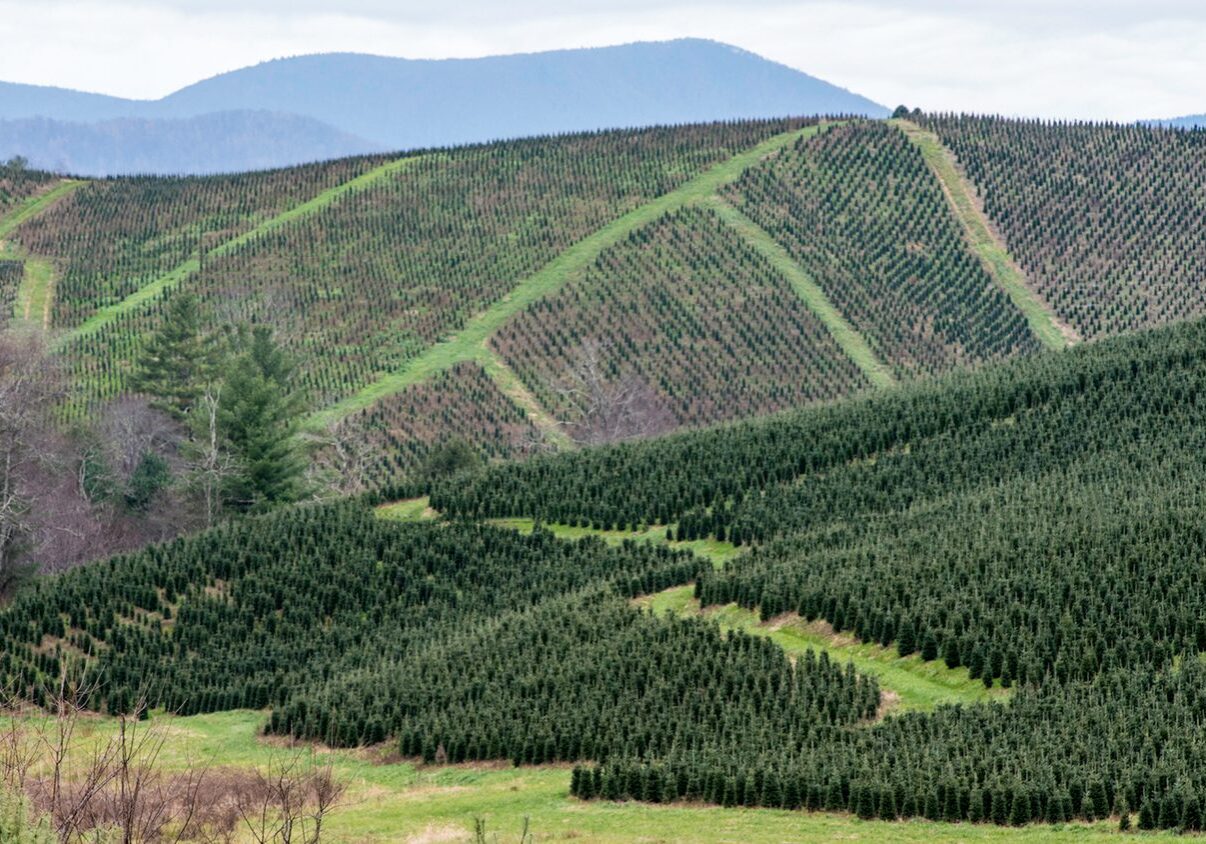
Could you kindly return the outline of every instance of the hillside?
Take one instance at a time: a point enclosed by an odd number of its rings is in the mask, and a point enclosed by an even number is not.
[[[200,294],[215,325],[235,320],[269,321],[299,356],[305,389],[323,424],[347,422],[351,436],[398,441],[391,402],[411,403],[429,377],[455,364],[470,379],[487,378],[457,419],[530,418],[548,433],[574,414],[556,395],[588,351],[608,371],[607,384],[625,384],[644,395],[645,433],[782,410],[945,368],[1038,349],[1025,321],[961,240],[960,225],[919,153],[896,129],[867,123],[820,130],[802,121],[732,123],[522,141],[394,158],[352,159],[298,169],[206,179],[130,179],[88,183],[13,228],[12,242],[24,253],[51,261],[59,273],[50,321],[76,377],[75,414],[122,393],[123,376],[146,334],[157,326],[160,297],[180,287]],[[877,280],[852,284],[832,257],[871,247],[883,255]],[[823,209],[803,211],[828,195],[864,202],[843,231],[827,231]],[[597,319],[600,307],[658,315],[651,322]],[[513,453],[524,424],[494,442],[492,454]],[[861,300],[890,308],[878,316],[846,300],[866,283]],[[474,439],[485,433],[477,422],[443,427]],[[892,305],[906,278],[932,279]],[[411,442],[398,442],[404,468],[422,455]],[[908,187],[882,189],[887,171],[908,179]],[[608,438],[637,433],[621,425]],[[800,251],[805,240],[828,251]],[[802,181],[793,169],[815,169]]]
[[[1206,201],[1206,134],[1140,126],[1007,120],[967,116],[932,116],[923,120],[952,152],[976,189],[984,210],[1037,291],[1082,338],[1093,339],[1206,314],[1206,301],[1200,285],[1206,261],[1206,230],[1197,224]]]
[[[389,740],[403,754],[433,766],[499,758],[524,766],[577,761],[555,771],[579,800],[705,803],[1006,825],[1083,823],[1126,813],[1142,828],[1199,828],[1206,789],[1202,604],[1195,563],[1203,553],[1200,388],[1206,376],[1206,323],[1196,322],[1021,359],[767,420],[502,465],[437,483],[429,504],[459,521],[405,524],[381,521],[361,502],[300,507],[40,581],[0,614],[6,644],[0,666],[36,699],[43,678],[90,652],[111,681],[89,704],[121,712],[145,689],[155,703],[192,713],[271,706],[268,731],[346,746]],[[891,678],[833,664],[854,642],[892,649],[909,665],[951,671],[1005,695],[987,703],[963,702],[951,692],[931,707],[880,716]],[[694,582],[694,593],[720,623],[753,610],[754,626],[727,634],[678,600],[685,617],[641,612],[623,600]],[[608,543],[472,523],[492,515],[645,533],[655,542]],[[679,539],[714,534],[754,548],[712,562],[663,545],[666,532]],[[772,633],[787,630],[827,632],[792,664]]]
[[[299,163],[332,159],[381,151],[384,147],[344,133],[312,119],[293,115],[248,111],[222,111],[184,119],[115,118],[94,123],[69,122],[39,118],[0,121],[0,157],[5,160],[21,154],[33,168],[81,176],[98,177],[135,173],[200,174],[271,169]]]
[[[0,121],[24,121],[0,131],[0,155],[21,153],[41,166],[81,166],[69,172],[91,175],[140,172],[181,173],[228,172],[254,166],[279,166],[343,154],[440,147],[538,135],[631,127],[773,117],[789,114],[851,114],[886,117],[886,108],[822,80],[722,43],[684,40],[473,59],[415,60],[356,54],[324,54],[274,60],[200,81],[156,101],[142,101],[50,88],[0,82]],[[286,120],[294,125],[287,143],[275,143],[271,158],[253,158],[248,136],[281,141]],[[122,144],[99,155],[98,145],[120,129]],[[167,158],[161,144],[166,136],[176,139],[179,153]],[[35,117],[57,122],[26,122]]]
[[[1189,290],[1203,249],[1195,210],[1205,189],[1197,134],[1131,126],[1061,125],[924,115],[897,121],[745,121],[539,138],[217,177],[61,181],[34,171],[12,171],[6,179],[0,295],[25,322],[44,323],[73,378],[66,417],[86,419],[126,393],[128,372],[175,290],[198,294],[207,326],[268,323],[296,357],[310,428],[360,456],[353,488],[399,483],[446,437],[464,437],[493,459],[758,416],[972,366],[1194,316],[1201,311]],[[593,410],[573,396],[593,392]]]

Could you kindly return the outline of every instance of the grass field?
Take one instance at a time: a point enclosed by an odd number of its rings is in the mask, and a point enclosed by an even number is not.
[[[18,321],[30,326],[48,328],[53,301],[55,276],[54,266],[48,261],[35,258],[27,258],[24,263],[24,275],[17,293],[14,309],[14,315]]]
[[[722,186],[737,179],[746,169],[766,156],[798,139],[821,131],[817,125],[780,134],[709,169],[679,187],[614,220],[567,249],[535,273],[518,283],[510,293],[468,321],[458,333],[429,348],[398,371],[384,376],[341,401],[309,417],[307,424],[313,429],[326,427],[345,417],[459,362],[476,358],[482,346],[505,322],[538,300],[555,292],[585,271],[605,249],[618,243],[634,231],[668,213],[690,204],[708,199]]]
[[[470,842],[475,819],[485,820],[490,841],[518,842],[526,817],[535,841],[571,841],[638,844],[689,842],[759,844],[835,841],[948,842],[973,841],[1091,842],[1117,839],[1116,820],[1096,824],[1012,828],[918,822],[890,823],[860,820],[846,815],[755,809],[728,809],[701,805],[582,802],[568,796],[569,770],[563,766],[514,768],[509,764],[425,766],[397,758],[386,747],[334,752],[315,748],[315,761],[330,765],[348,788],[343,804],[331,817],[323,840],[348,844]],[[258,736],[265,715],[248,710],[185,717],[154,714],[150,724],[167,728],[170,736],[161,759],[165,771],[178,771],[203,763],[213,767],[265,766],[283,751],[279,742],[266,742]],[[97,717],[83,723],[83,742],[113,730],[114,721]],[[1144,834],[1144,840],[1173,837]]]
[[[985,216],[973,198],[970,187],[958,170],[953,156],[948,152],[936,135],[907,120],[893,121],[916,146],[940,183],[951,207],[966,233],[970,246],[988,271],[1025,316],[1031,329],[1044,345],[1050,348],[1059,349],[1079,340],[1075,330],[1058,318],[1051,309],[1030,287],[1023,272],[1013,259],[1005,245],[992,231]]]
[[[808,273],[768,233],[733,206],[717,197],[707,203],[724,221],[742,236],[744,240],[770,262],[781,275],[788,280],[799,297],[824,325],[842,350],[863,372],[873,384],[879,387],[893,386],[896,382],[889,369],[876,355],[864,338],[842,315]]]

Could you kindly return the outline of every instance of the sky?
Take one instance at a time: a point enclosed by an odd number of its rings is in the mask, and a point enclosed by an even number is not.
[[[0,80],[62,86],[138,98],[156,98],[200,79],[272,58],[318,52],[351,51],[412,58],[466,57],[694,36],[726,41],[893,106],[1045,117],[1130,120],[1206,112],[1206,2],[1199,0],[808,0],[439,0],[0,0]]]

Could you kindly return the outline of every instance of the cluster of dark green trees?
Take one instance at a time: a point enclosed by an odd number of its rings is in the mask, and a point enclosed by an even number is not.
[[[745,754],[741,748],[616,760],[578,771],[575,788],[581,796],[703,799],[724,803],[846,809],[867,816],[1025,823],[1122,815],[1144,827],[1199,829],[1206,786],[1199,774],[1206,742],[1206,608],[1196,565],[1205,552],[1202,395],[1206,393],[1206,324],[1197,322],[1030,358],[843,403],[748,424],[501,466],[434,485],[432,505],[465,516],[527,514],[548,520],[607,527],[662,523],[680,538],[714,535],[760,544],[721,571],[704,571],[695,590],[703,605],[737,602],[768,617],[791,612],[920,657],[964,668],[987,685],[1013,688],[1011,702],[892,717],[869,730],[835,732],[822,749]]]
[[[294,384],[294,365],[290,356],[279,347],[269,326],[244,327],[220,333],[204,332],[199,304],[195,296],[183,291],[170,298],[164,323],[141,350],[130,382],[133,389],[151,398],[154,404],[188,431],[181,446],[193,483],[204,500],[206,523],[213,525],[221,510],[257,511],[295,500],[301,492],[305,464],[298,436],[299,417],[304,406]],[[148,452],[135,472],[126,496],[145,502],[171,481],[168,461]],[[97,483],[103,483],[104,473],[96,471]]]
[[[1128,124],[1009,119],[964,115],[914,115],[914,119],[934,131],[955,154],[980,193],[986,213],[999,228],[1033,284],[1058,313],[1087,340],[1201,315],[1206,309],[1199,281],[1206,272],[1206,233],[1201,225],[1201,197],[1206,187],[1206,133]]]

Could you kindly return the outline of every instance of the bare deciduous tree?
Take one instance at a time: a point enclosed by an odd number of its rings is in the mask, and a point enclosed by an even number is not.
[[[208,385],[192,412],[194,437],[190,453],[192,457],[191,465],[194,481],[202,495],[206,527],[212,527],[217,521],[221,508],[221,491],[223,483],[236,471],[233,458],[224,447],[219,430],[219,417],[221,406],[221,385]]]
[[[251,840],[281,844],[320,844],[326,820],[342,802],[345,788],[329,765],[319,764],[311,749],[297,748],[274,753],[265,769],[215,769],[206,762],[188,762],[180,772],[169,772],[161,761],[172,731],[146,718],[146,701],[141,699],[109,729],[96,731],[84,728],[87,707],[99,698],[99,685],[85,679],[73,680],[65,670],[55,688],[42,690],[48,713],[11,694],[3,698],[4,727],[0,735],[0,790],[27,797],[36,817],[49,819],[58,841],[69,842],[119,841],[155,844]]]
[[[253,787],[246,789],[240,796],[238,807],[245,831],[258,844],[277,842],[281,844],[320,844],[324,821],[341,804],[346,786],[336,779],[330,765],[318,765],[311,750],[295,749],[272,756],[265,770],[257,770]]]
[[[6,593],[29,567],[29,549],[39,541],[35,516],[35,487],[39,476],[45,477],[54,456],[47,423],[51,406],[60,393],[60,378],[38,334],[0,334],[0,595]]]
[[[582,445],[596,445],[634,438],[654,436],[674,428],[674,420],[653,388],[634,374],[617,374],[610,376],[604,358],[609,346],[597,341],[585,341],[579,349],[574,363],[566,374],[553,388],[567,414],[559,423],[575,443]]]

